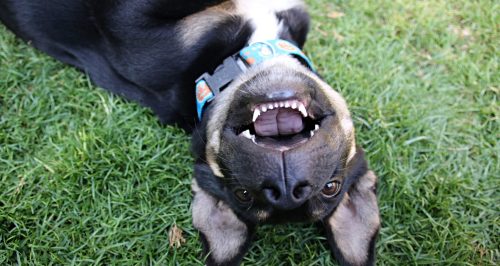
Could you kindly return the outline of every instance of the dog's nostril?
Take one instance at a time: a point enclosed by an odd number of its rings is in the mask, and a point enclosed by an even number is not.
[[[292,196],[293,196],[295,200],[301,200],[305,198],[310,194],[311,190],[311,188],[308,183],[303,183],[296,185],[292,192]]]
[[[264,188],[263,190],[268,200],[272,201],[274,202],[279,200],[281,196],[281,192],[277,189],[272,187],[266,187],[268,188]]]

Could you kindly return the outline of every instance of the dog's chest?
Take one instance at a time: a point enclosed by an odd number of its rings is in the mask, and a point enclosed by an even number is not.
[[[249,43],[279,38],[278,37],[284,26],[282,21],[278,17],[278,13],[291,9],[302,4],[302,1],[296,0],[233,0],[236,8],[236,12],[250,22],[254,30],[249,40]]]

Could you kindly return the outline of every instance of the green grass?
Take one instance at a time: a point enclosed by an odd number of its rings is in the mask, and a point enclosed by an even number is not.
[[[355,119],[358,142],[365,148],[372,167],[379,176],[379,202],[382,219],[382,228],[377,247],[378,265],[494,265],[500,262],[500,182],[499,143],[500,131],[499,16],[500,4],[496,1],[443,0],[429,1],[410,0],[348,1],[309,0],[313,23],[306,50],[328,82],[340,90],[347,100]],[[193,162],[189,153],[189,137],[179,129],[161,126],[149,110],[111,95],[91,84],[85,75],[31,48],[0,26],[0,265],[21,264],[114,264],[121,265],[154,264],[183,265],[201,264],[201,246],[190,219],[190,182]],[[285,225],[260,228],[256,241],[243,262],[247,265],[333,265],[323,237],[310,225]],[[169,248],[168,231],[174,224],[183,230],[186,241],[180,248]],[[335,18],[333,11],[342,12],[344,16]]]

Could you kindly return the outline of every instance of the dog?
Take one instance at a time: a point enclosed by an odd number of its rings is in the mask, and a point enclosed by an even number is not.
[[[321,78],[308,58],[301,51],[308,33],[310,20],[304,4],[301,0],[225,0],[136,0],[120,1],[76,0],[72,1],[58,0],[35,1],[23,0],[0,0],[0,20],[18,36],[42,51],[85,72],[96,85],[152,109],[163,124],[174,124],[192,133],[192,148],[195,161],[194,169],[192,213],[193,225],[199,231],[207,265],[238,265],[249,248],[255,231],[261,223],[314,222],[322,226],[333,255],[341,265],[373,265],[375,260],[375,244],[380,225],[376,194],[376,176],[368,167],[362,148],[356,145],[353,122],[345,100]]]

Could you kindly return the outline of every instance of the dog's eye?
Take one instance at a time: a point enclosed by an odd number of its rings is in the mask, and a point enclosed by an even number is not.
[[[322,191],[323,195],[329,198],[332,197],[336,196],[340,191],[341,186],[339,181],[335,180],[333,181],[331,181],[326,184],[325,185]]]
[[[252,198],[249,192],[245,189],[238,189],[234,191],[234,193],[236,197],[239,201],[243,203],[247,203],[251,201],[252,199]]]

